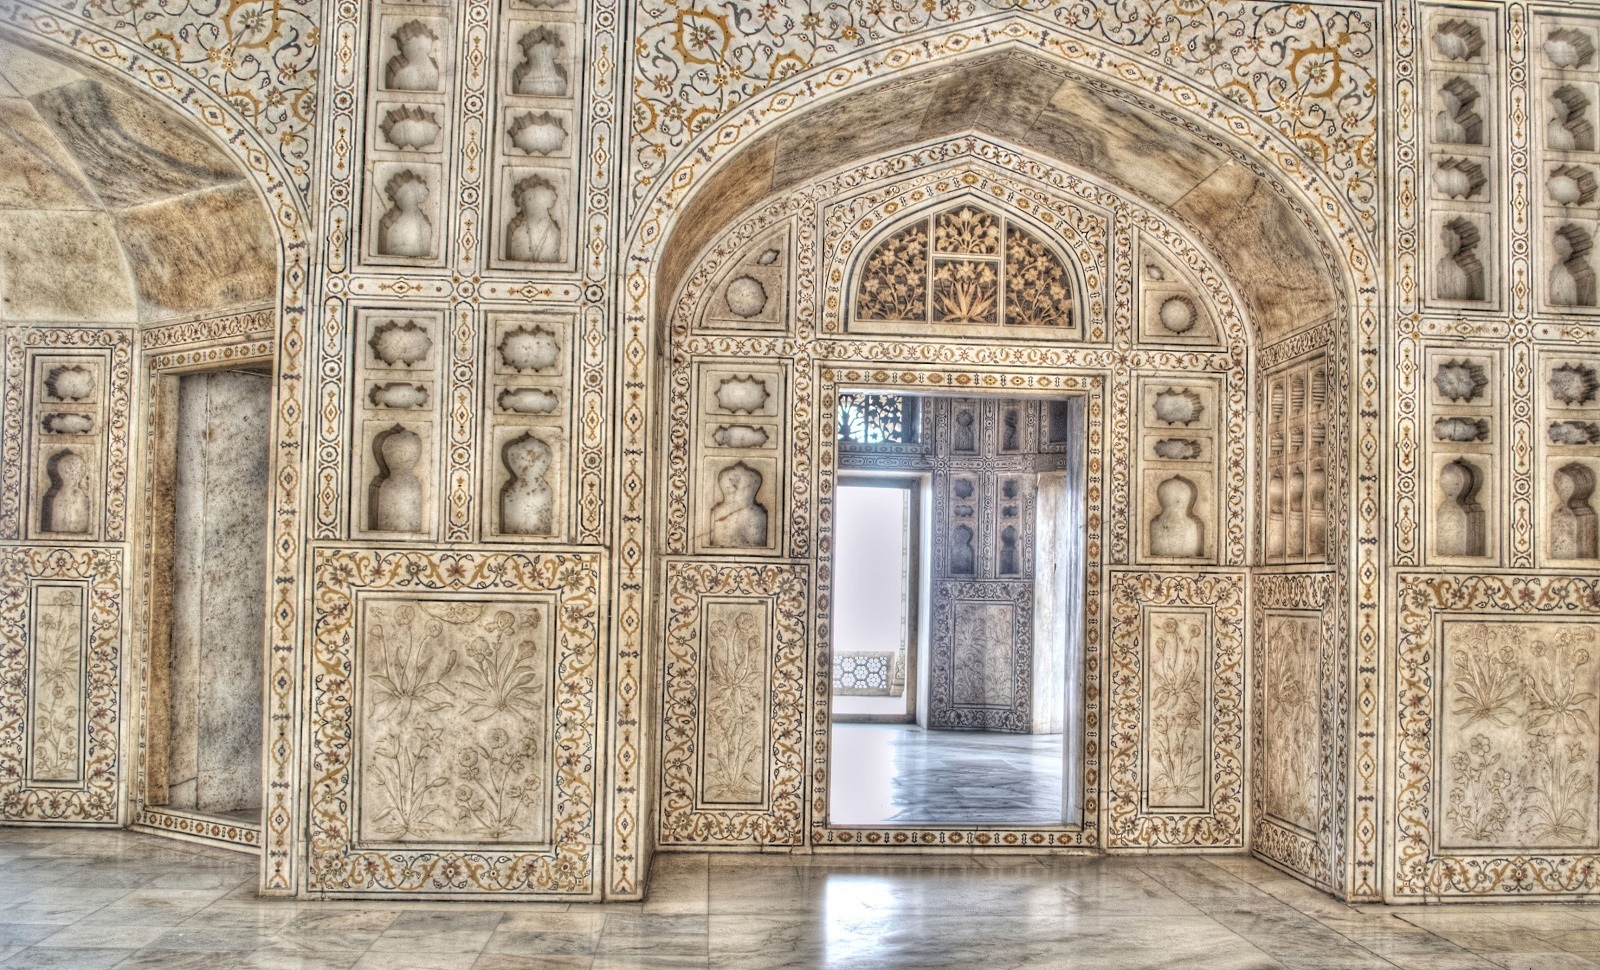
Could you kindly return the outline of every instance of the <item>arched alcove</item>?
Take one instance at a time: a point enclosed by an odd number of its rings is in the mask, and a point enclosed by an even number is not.
[[[5,400],[7,439],[21,443],[0,474],[8,539],[17,540],[27,594],[48,592],[24,622],[62,657],[40,658],[0,703],[26,709],[20,745],[30,767],[5,799],[5,816],[14,820],[117,821],[253,849],[260,846],[270,464],[280,269],[280,229],[250,173],[210,132],[135,84],[7,31],[0,33],[0,259],[0,319],[9,369]],[[74,659],[78,675],[41,694],[36,678]],[[47,764],[29,752],[54,751]]]

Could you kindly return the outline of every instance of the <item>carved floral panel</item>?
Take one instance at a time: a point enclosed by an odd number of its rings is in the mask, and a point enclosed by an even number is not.
[[[121,695],[122,555],[113,549],[32,547],[0,550],[0,820],[114,823],[118,818]]]
[[[595,789],[599,663],[596,640],[603,618],[598,559],[594,554],[441,553],[321,550],[313,558],[316,587],[312,668],[311,890],[330,893],[435,892],[566,896],[595,894]]]
[[[1395,690],[1397,727],[1395,863],[1392,892],[1396,897],[1513,895],[1521,897],[1593,891],[1600,882],[1600,830],[1597,826],[1597,766],[1600,762],[1600,637],[1594,625],[1600,610],[1600,581],[1592,577],[1474,575],[1448,578],[1403,574],[1396,589],[1398,669]]]
[[[1238,574],[1196,574],[1115,573],[1111,583],[1110,683],[1107,776],[1108,846],[1225,846],[1242,844],[1245,650],[1244,578]]]
[[[663,709],[660,839],[662,844],[799,845],[804,835],[804,691],[807,645],[808,568],[789,564],[751,565],[680,561],[668,564]]]

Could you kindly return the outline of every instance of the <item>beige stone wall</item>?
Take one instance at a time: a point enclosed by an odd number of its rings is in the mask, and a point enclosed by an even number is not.
[[[1588,9],[1500,4],[963,4],[766,18],[685,3],[623,11],[615,2],[283,3],[267,17],[211,23],[184,4],[125,18],[103,4],[0,4],[0,123],[13,133],[0,186],[0,313],[5,347],[0,483],[0,812],[10,821],[129,823],[256,846],[267,891],[636,898],[654,845],[1245,849],[1351,899],[1555,895],[1592,892],[1599,798],[1581,769],[1597,740],[1581,621],[1595,612],[1597,441],[1600,24]],[[1082,396],[1088,418],[1082,826],[1046,831],[845,831],[826,824],[828,538],[834,469],[831,410],[841,388]],[[138,749],[153,723],[148,687],[151,373],[240,357],[275,364],[263,824],[247,831],[150,811]],[[857,284],[886,236],[960,201],[1025,225],[1075,274],[1071,318],[1027,324],[861,309]],[[403,612],[454,619],[412,622],[404,707],[377,716],[380,644]],[[456,794],[469,750],[529,803],[501,825]],[[531,704],[471,700],[472,660],[509,671]],[[761,479],[730,519],[712,485],[729,462]],[[396,827],[397,797],[429,821]],[[929,303],[959,293],[929,276]],[[731,703],[707,705],[708,676]]]

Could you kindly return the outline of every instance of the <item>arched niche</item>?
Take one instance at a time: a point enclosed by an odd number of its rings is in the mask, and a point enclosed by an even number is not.
[[[1207,670],[1190,686],[1242,732],[1204,755],[1220,774],[1205,832],[1185,831],[1138,807],[1138,779],[1109,766],[1136,764],[1138,755],[1074,735],[1081,784],[1077,821],[1034,832],[947,828],[864,830],[831,823],[823,779],[830,749],[826,679],[834,496],[845,447],[835,440],[836,409],[842,393],[958,396],[1035,434],[1044,433],[1043,403],[1051,398],[1081,409],[1084,434],[1061,447],[1083,457],[1084,632],[1075,673],[1097,739],[1133,726],[1145,700],[1107,678],[1122,649],[1113,635],[1130,621],[1110,608],[1140,610],[1112,568],[1138,572],[1148,600],[1183,615],[1216,609],[1215,619],[1172,626],[1177,631],[1207,630],[1206,655],[1223,664],[1244,662],[1243,569],[1248,565],[1250,327],[1236,285],[1189,227],[1128,192],[1039,156],[972,136],[861,161],[750,204],[703,246],[672,303],[661,359],[659,442],[666,471],[658,498],[656,595],[664,606],[659,840],[663,846],[909,845],[1032,838],[1043,847],[1107,848],[1126,844],[1241,846],[1243,785],[1219,779],[1242,766],[1243,685]],[[1069,273],[1072,328],[900,320],[892,327],[858,327],[860,281],[885,242],[960,212],[1023,228]],[[1169,344],[1145,330],[1138,305],[1146,288],[1166,300],[1180,290],[1215,319],[1215,333],[1194,344],[1175,331]],[[950,521],[947,530],[970,540],[996,582],[1018,579],[1030,547],[1002,524],[987,530]],[[732,670],[718,650],[763,658],[736,666],[771,681],[700,687]],[[764,759],[740,772],[767,787],[711,776],[733,750]],[[703,706],[713,689],[763,699],[752,709]],[[725,632],[746,629],[760,642],[733,644]],[[1145,258],[1166,268],[1162,279],[1146,280]],[[1141,349],[1125,372],[1118,347]],[[745,792],[707,804],[705,790]],[[898,447],[898,459],[923,460],[909,444]],[[739,536],[721,521],[760,525]],[[793,739],[809,723],[812,734],[802,746]],[[1191,797],[1175,783],[1172,799]]]
[[[0,529],[19,541],[28,586],[58,591],[86,583],[50,628],[73,636],[42,636],[35,615],[29,636],[81,658],[81,677],[51,694],[89,716],[53,718],[34,701],[21,742],[32,765],[34,748],[72,751],[41,775],[36,769],[5,802],[8,819],[120,822],[256,850],[261,846],[262,784],[272,435],[282,239],[291,233],[265,202],[257,176],[209,131],[149,89],[32,38],[0,30],[0,214],[0,328],[22,380],[6,387],[6,437],[21,444],[0,475]],[[101,622],[132,632],[125,642],[99,636]],[[0,690],[0,708],[27,702]]]

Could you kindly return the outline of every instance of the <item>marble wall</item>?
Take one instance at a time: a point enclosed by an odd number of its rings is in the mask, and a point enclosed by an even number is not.
[[[623,10],[614,0],[284,3],[239,19],[176,3],[127,16],[112,4],[0,3],[0,269],[0,458],[0,814],[8,821],[136,825],[260,851],[265,892],[638,898],[655,846],[1248,850],[1347,899],[1560,895],[1594,890],[1596,807],[1581,769],[1596,741],[1580,618],[1593,614],[1600,313],[1595,295],[1600,21],[1585,7],[1486,3],[960,4],[803,17],[672,2]],[[999,398],[1076,396],[1085,410],[1081,823],[1048,830],[860,830],[829,825],[826,796],[831,507],[840,455],[832,420],[839,393],[874,389]],[[150,691],[156,477],[149,464],[155,376],[242,360],[273,369],[262,824],[231,827],[158,810],[144,750],[161,729]],[[389,648],[407,651],[404,714],[376,706]],[[473,656],[517,682],[520,701],[473,699]],[[531,808],[507,828],[487,806],[513,793]],[[1501,806],[1497,770],[1521,789]]]

